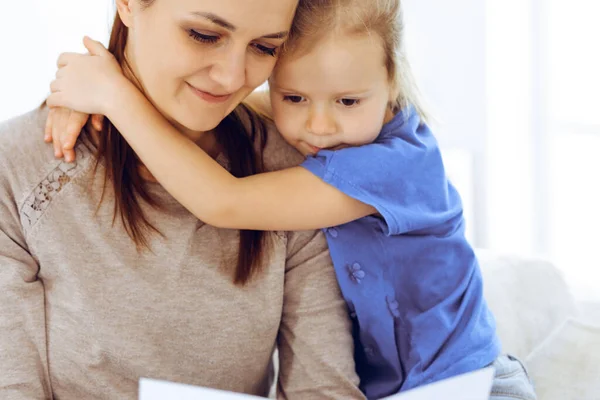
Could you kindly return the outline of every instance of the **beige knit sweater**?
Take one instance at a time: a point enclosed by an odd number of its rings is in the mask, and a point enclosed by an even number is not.
[[[78,145],[77,163],[70,164],[54,159],[52,148],[42,140],[46,111],[36,110],[0,125],[0,399],[136,399],[139,377],[148,377],[264,396],[268,392],[271,355],[276,344],[280,351],[279,397],[292,399],[361,398],[354,366],[351,327],[322,234],[314,231],[274,234],[274,246],[263,274],[243,288],[232,284],[238,241],[238,232],[206,226],[183,208],[159,184],[151,184],[151,193],[166,205],[164,211],[145,207],[148,218],[165,236],[150,236],[151,251],[138,252],[119,221],[113,226],[113,199],[110,188],[97,212],[103,181],[102,167],[94,174],[93,145],[84,140]],[[268,169],[278,169],[300,162],[299,155],[271,131],[265,157]]]

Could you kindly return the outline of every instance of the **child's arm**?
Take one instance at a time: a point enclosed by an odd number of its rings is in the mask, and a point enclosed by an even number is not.
[[[225,228],[267,230],[294,230],[313,229],[342,224],[376,212],[372,208],[342,193],[303,168],[298,167],[236,179],[200,148],[170,125],[137,89],[129,84],[129,89],[121,92],[121,107],[117,101],[107,115],[123,135],[155,178],[183,205],[200,219],[212,225]]]
[[[201,220],[217,227],[237,229],[272,230],[297,230],[321,228],[345,223],[375,213],[375,209],[342,193],[303,168],[299,167],[242,178],[235,178],[193,142],[178,132],[122,74],[112,63],[117,63],[100,43],[87,41],[86,45],[92,56],[70,56],[70,69],[61,74],[61,78],[53,83],[53,93],[48,100],[49,105],[71,108],[83,112],[106,115],[130,144],[145,165],[159,182],[183,205]]]

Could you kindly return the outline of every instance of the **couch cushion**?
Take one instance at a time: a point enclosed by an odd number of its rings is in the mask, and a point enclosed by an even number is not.
[[[526,361],[539,398],[545,400],[594,400],[600,398],[600,326],[593,325],[570,318],[543,343],[533,351]]]
[[[547,261],[539,259],[506,255],[498,255],[490,251],[481,250],[477,252],[484,279],[484,293],[487,301],[496,318],[498,331],[504,351],[523,359],[550,334],[567,319],[577,313],[576,304],[562,276],[556,267]]]

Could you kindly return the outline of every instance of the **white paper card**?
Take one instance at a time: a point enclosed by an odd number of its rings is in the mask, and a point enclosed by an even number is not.
[[[384,400],[436,400],[440,399],[449,400],[489,400],[494,374],[494,367],[486,368],[440,381],[411,390],[403,393],[385,398]]]
[[[386,398],[386,400],[488,400],[490,394],[494,373],[494,369],[491,367],[447,379]],[[260,397],[199,387],[188,385],[157,380],[142,378],[140,381],[139,400],[168,400],[172,399],[183,400],[242,400],[261,399]]]
[[[264,400],[264,398],[242,394],[182,384],[144,378],[140,379],[139,396],[139,400],[170,400],[174,399],[181,400],[245,400],[260,399]]]

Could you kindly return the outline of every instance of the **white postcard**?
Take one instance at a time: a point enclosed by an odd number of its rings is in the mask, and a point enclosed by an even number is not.
[[[488,400],[490,394],[494,373],[494,369],[491,367],[454,377],[427,385],[402,393],[388,397],[385,400]],[[139,400],[243,400],[262,399],[260,397],[182,384],[143,378],[140,381]]]
[[[260,397],[237,393],[188,385],[144,378],[140,379],[139,396],[139,400],[249,400],[264,399]]]
[[[396,395],[385,398],[384,400],[437,400],[441,399],[446,400],[489,400],[494,374],[494,367],[489,367],[480,370],[450,378],[427,385],[422,386]]]

